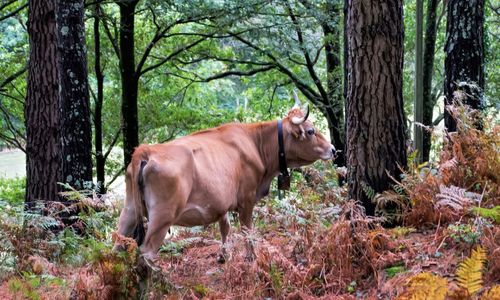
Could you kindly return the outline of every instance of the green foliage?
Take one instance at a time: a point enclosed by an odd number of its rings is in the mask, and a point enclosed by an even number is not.
[[[486,208],[478,207],[473,207],[472,210],[475,214],[477,214],[482,217],[490,219],[495,222],[495,223],[500,224],[500,206],[496,206],[490,209]]]
[[[481,232],[478,227],[470,224],[461,224],[459,223],[455,225],[451,224],[447,227],[450,232],[449,236],[456,242],[459,243],[464,242],[472,245],[476,243],[478,239],[481,235]]]
[[[0,201],[3,201],[10,205],[17,206],[22,205],[24,202],[26,179],[18,177],[14,178],[6,178],[0,177]]]
[[[274,291],[276,292],[277,296],[279,296],[283,288],[283,274],[279,267],[277,266],[273,263],[271,263],[269,270],[269,275],[271,280],[271,284]]]
[[[396,265],[385,269],[386,276],[389,278],[391,278],[397,275],[398,274],[406,271],[406,268],[402,265]]]
[[[363,181],[360,183],[365,194],[369,199],[373,200],[377,194],[375,190],[365,182]]]

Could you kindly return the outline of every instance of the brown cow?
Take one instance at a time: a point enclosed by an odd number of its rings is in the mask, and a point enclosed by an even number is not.
[[[282,121],[273,121],[248,124],[233,123],[202,131],[163,144],[141,145],[135,151],[126,172],[126,194],[125,205],[120,216],[118,230],[119,234],[136,238],[145,259],[153,260],[171,225],[196,226],[219,222],[223,245],[226,241],[230,228],[227,211],[237,211],[242,228],[252,229],[252,211],[257,201],[268,194],[272,179],[287,167],[297,167],[310,164],[319,159],[326,160],[331,159],[335,153],[335,149],[313,125],[307,118],[309,110],[304,114],[297,104],[298,98],[296,97],[296,104]],[[278,139],[278,122],[281,127],[284,149],[280,151]],[[145,238],[143,223],[144,216],[149,221]],[[281,167],[278,157],[279,152],[286,156]]]

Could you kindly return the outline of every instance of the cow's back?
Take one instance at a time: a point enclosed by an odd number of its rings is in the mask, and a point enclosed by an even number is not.
[[[229,210],[236,210],[238,206],[238,199],[242,197],[245,189],[255,189],[261,176],[260,172],[263,168],[255,143],[248,134],[243,125],[235,124],[230,124],[176,139],[168,143],[144,146],[140,146],[137,150],[137,155],[147,156],[149,161],[145,171],[146,184],[152,183],[166,187],[164,201],[172,202],[176,208],[181,210],[176,224],[188,226],[208,224],[220,218]],[[178,188],[189,189],[187,199],[167,199],[174,189]],[[190,215],[182,212],[190,210],[203,212],[203,218]]]

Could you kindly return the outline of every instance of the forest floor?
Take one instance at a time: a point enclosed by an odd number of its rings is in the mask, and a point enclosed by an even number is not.
[[[460,230],[450,226],[418,230],[412,227],[383,228],[377,225],[367,226],[366,220],[357,220],[364,225],[356,225],[339,215],[337,220],[325,228],[317,218],[317,223],[299,224],[292,217],[273,212],[267,207],[259,207],[257,214],[257,226],[249,237],[253,242],[255,259],[249,262],[247,258],[247,238],[234,227],[227,248],[229,257],[224,264],[217,261],[220,251],[218,227],[213,225],[201,230],[180,229],[175,236],[163,245],[157,266],[161,268],[149,276],[148,299],[394,299],[408,295],[412,279],[418,274],[432,274],[425,288],[446,290],[450,299],[471,299],[459,286],[457,275],[460,263],[467,259],[476,245],[481,244],[492,253],[497,251],[481,269],[483,281],[476,295],[483,295],[482,299],[487,299],[485,292],[500,281],[498,254],[500,242],[500,226],[483,225],[482,233],[466,230]],[[96,268],[106,269],[105,258],[98,264],[86,263],[79,267],[62,264],[54,264],[36,256],[31,259],[32,274],[24,274],[25,281],[6,280],[0,287],[0,299],[117,299],[117,294],[110,289],[113,279],[106,278],[106,271],[100,272]],[[120,294],[119,298],[135,298],[136,286],[128,285],[130,295]],[[346,204],[342,211],[334,210],[340,214],[353,208],[352,204]],[[444,280],[443,284],[433,286],[435,280]],[[265,224],[262,220],[273,220]],[[421,299],[440,299],[431,297]]]

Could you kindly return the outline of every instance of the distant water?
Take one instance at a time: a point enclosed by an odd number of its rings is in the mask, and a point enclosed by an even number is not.
[[[8,151],[0,151],[0,177],[9,178],[22,177],[26,176],[26,162],[25,153],[20,150],[10,150]],[[125,191],[124,176],[119,176],[113,183],[110,188],[110,190],[119,195],[124,195]],[[94,182],[97,180],[94,178]]]
[[[26,175],[26,162],[25,153],[20,150],[11,150],[7,151],[0,151],[0,177],[14,178],[15,177],[21,177]]]

